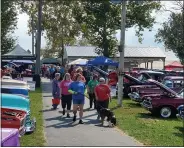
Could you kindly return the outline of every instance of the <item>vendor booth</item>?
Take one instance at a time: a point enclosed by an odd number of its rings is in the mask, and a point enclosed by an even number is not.
[[[165,66],[165,70],[169,70],[178,71],[182,71],[184,67],[184,65],[183,65],[179,62],[175,61]]]
[[[116,62],[112,60],[109,58],[102,56],[98,56],[100,57],[97,57],[89,61],[88,60],[88,64],[94,65],[98,65],[111,66],[118,66],[118,62]]]

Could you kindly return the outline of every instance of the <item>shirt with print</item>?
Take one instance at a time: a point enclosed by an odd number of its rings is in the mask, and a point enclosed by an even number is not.
[[[88,82],[89,92],[90,93],[94,93],[94,88],[99,84],[97,80],[91,80]]]
[[[109,99],[110,95],[110,89],[108,85],[106,84],[100,84],[95,87],[95,91],[99,101],[104,101]]]
[[[70,93],[68,91],[69,85],[73,82],[69,80],[70,81],[66,80],[62,80],[64,81],[61,81],[60,85],[61,91],[62,94],[65,95],[70,95]]]
[[[72,97],[72,99],[76,100],[77,98],[77,100],[84,99],[85,99],[84,92],[85,94],[85,88],[86,90],[85,84],[82,82],[74,81],[76,82],[72,82],[69,86],[69,90],[71,90],[75,92],[77,92],[77,94],[73,94]]]

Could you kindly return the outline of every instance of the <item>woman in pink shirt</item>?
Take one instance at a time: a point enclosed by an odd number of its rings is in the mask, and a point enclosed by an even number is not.
[[[63,111],[63,115],[65,115],[65,109],[67,105],[67,117],[70,118],[70,114],[69,113],[71,109],[72,101],[72,94],[69,93],[68,90],[69,85],[73,82],[72,81],[69,73],[66,73],[64,76],[63,81],[61,81],[60,86],[62,98],[62,105]]]

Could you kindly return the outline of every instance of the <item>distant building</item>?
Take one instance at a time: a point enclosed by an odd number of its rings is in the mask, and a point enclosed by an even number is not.
[[[138,47],[126,46],[125,49],[125,70],[127,70],[132,67],[142,66],[144,63],[144,67],[152,68],[156,68],[153,63],[156,61],[157,62],[161,62],[161,68],[162,70],[165,65],[165,62],[166,56],[163,50],[157,47]],[[95,53],[96,46],[65,46],[64,57],[64,59],[70,62],[79,58],[91,59],[94,58],[99,55]],[[114,57],[112,57],[113,60],[119,61],[120,54],[119,53]]]
[[[179,57],[178,59],[173,51],[166,50],[164,51],[163,51],[166,56],[165,63],[165,65],[167,65],[175,61],[178,61],[179,63]],[[153,64],[153,68],[158,69],[163,69],[163,66],[162,61],[154,61]],[[143,63],[139,66],[141,67],[145,67],[145,64]]]

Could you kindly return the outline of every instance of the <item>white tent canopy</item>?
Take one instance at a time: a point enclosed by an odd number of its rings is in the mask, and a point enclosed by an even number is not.
[[[79,59],[73,61],[67,64],[70,65],[79,65],[77,64],[81,65],[85,65],[88,61],[87,59],[83,59],[79,58]]]

